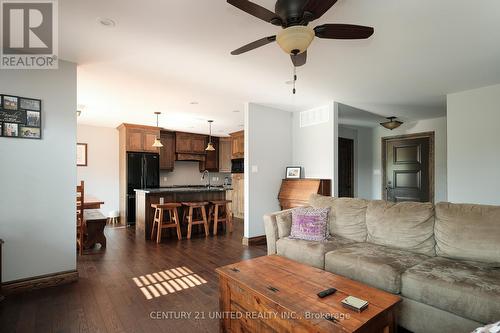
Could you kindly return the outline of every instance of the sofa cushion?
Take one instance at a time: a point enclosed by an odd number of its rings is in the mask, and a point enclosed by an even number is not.
[[[365,242],[367,237],[366,222],[366,212],[368,201],[361,199],[324,197],[320,195],[314,194],[309,198],[309,203],[312,207],[319,208],[331,208],[330,217],[330,234],[340,236],[358,242]]]
[[[328,229],[328,224],[330,208],[318,208],[307,207],[303,208],[297,208],[292,210],[292,224],[290,238],[314,241],[326,241],[329,236]]]
[[[456,259],[495,263],[500,263],[500,206],[494,206],[463,204],[440,203],[436,205],[436,215],[435,236],[437,244],[436,251],[439,256]]]
[[[461,261],[438,257],[435,257],[409,269],[402,275],[402,294],[406,297],[481,323],[488,323],[496,321],[500,318],[500,268],[490,264],[470,261]]]
[[[430,256],[435,256],[434,221],[434,205],[430,203],[405,202],[395,203],[380,201],[371,201],[368,205],[366,220],[368,233],[367,242],[397,248],[416,253],[424,254]]]
[[[325,254],[328,252],[354,242],[340,237],[330,237],[327,241],[321,242],[310,241],[287,238],[282,238],[277,241],[277,254],[307,265],[319,268],[324,270]]]
[[[292,214],[291,210],[288,210],[283,212],[276,215],[276,220],[278,232],[278,237],[280,238],[284,238],[290,236],[292,223]]]
[[[430,257],[401,250],[368,243],[357,243],[340,248],[327,253],[325,257],[325,270],[337,274],[365,283],[377,288],[396,294],[400,293],[401,289],[401,275],[405,270],[418,264],[430,258]]]

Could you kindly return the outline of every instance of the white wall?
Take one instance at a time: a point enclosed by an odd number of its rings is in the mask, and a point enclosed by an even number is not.
[[[324,123],[300,128],[300,112],[293,113],[293,165],[303,167],[303,178],[332,179],[332,193],[337,193],[336,169],[337,167],[337,154],[336,152],[338,144],[337,128],[338,122],[338,111],[334,102],[319,109],[326,109],[329,115],[328,121]]]
[[[448,198],[450,202],[487,204],[500,205],[500,178],[499,174],[500,166],[500,85],[477,89],[448,95],[447,102],[448,112]]]
[[[373,136],[373,131],[371,128],[355,126],[349,126],[339,125],[338,132],[340,137],[351,139],[354,141],[354,196],[358,198],[363,198],[368,199],[372,198],[373,158],[372,144]]]
[[[278,197],[281,182],[285,175],[286,167],[291,165],[292,159],[292,114],[288,112],[253,104],[247,104],[245,110],[245,220],[244,237],[249,238],[264,235],[263,215],[280,209]]]
[[[0,70],[0,89],[2,93],[42,99],[42,140],[35,140],[0,138],[0,238],[5,240],[3,256],[3,278],[4,282],[76,269],[76,230],[75,221],[76,211],[75,200],[76,164],[76,64],[59,61],[59,70]]]
[[[434,131],[435,133],[435,202],[446,201],[448,197],[447,192],[447,120],[445,116],[439,118],[429,119],[406,123],[396,130],[391,131],[379,126],[374,128],[372,140],[373,162],[372,195],[372,199],[381,199],[382,195],[381,189],[382,187],[382,181],[381,138],[385,137]]]
[[[77,141],[80,143],[88,143],[88,167],[77,167],[77,181],[84,180],[85,186],[86,196],[92,196],[105,202],[100,211],[107,216],[110,211],[119,210],[119,136],[116,128],[102,127],[83,125],[77,125]]]

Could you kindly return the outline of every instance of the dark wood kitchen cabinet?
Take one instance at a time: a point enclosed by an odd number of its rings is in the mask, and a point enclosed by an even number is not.
[[[167,131],[161,131],[160,138],[163,145],[160,149],[160,170],[170,171],[174,171],[176,145],[175,144],[175,133]]]
[[[120,137],[122,141],[125,145],[125,150],[128,152],[147,152],[158,153],[158,148],[153,147],[153,144],[156,138],[160,136],[160,129],[156,127],[147,126],[130,124],[123,124],[118,127]]]
[[[219,160],[220,146],[220,142],[218,137],[212,137],[212,143],[214,144],[215,150],[216,151],[206,151],[206,158],[204,162],[200,162],[200,171],[209,170],[207,171],[214,172],[219,172]]]
[[[176,146],[176,153],[181,154],[205,154],[206,152],[205,150],[207,143],[208,136],[204,135],[196,134],[180,132],[176,132],[176,138],[175,136]]]
[[[233,133],[230,134],[232,141],[232,158],[235,159],[244,158],[244,131],[241,131]]]

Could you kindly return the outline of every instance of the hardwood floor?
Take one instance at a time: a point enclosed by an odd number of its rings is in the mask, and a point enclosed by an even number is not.
[[[173,234],[161,244],[150,241],[146,242],[135,234],[134,229],[118,228],[107,228],[105,232],[107,237],[107,248],[104,254],[86,255],[78,259],[78,268],[81,277],[77,283],[8,297],[4,302],[0,303],[0,332],[87,332],[91,333],[98,332],[219,332],[219,320],[209,318],[210,314],[218,310],[218,281],[214,269],[217,267],[266,254],[265,246],[243,247],[241,243],[243,232],[243,221],[235,220],[235,230],[232,235],[221,233],[216,237],[211,236],[207,238],[197,235],[190,240],[177,241]],[[169,285],[160,285],[155,288],[151,286],[167,273],[179,273],[183,275],[182,271],[188,273],[192,271],[191,281],[200,283],[172,293],[167,287],[174,288]],[[152,319],[150,315],[157,316],[157,311],[175,315],[175,319]],[[140,286],[149,293],[151,299],[147,299]],[[180,314],[190,315],[190,319],[179,318]],[[161,296],[162,288],[167,294]],[[185,269],[168,271],[180,267]]]

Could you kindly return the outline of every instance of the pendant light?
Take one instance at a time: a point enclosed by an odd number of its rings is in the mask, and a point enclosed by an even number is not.
[[[212,123],[215,121],[211,120],[208,120],[210,133],[209,140],[208,144],[205,150],[208,151],[215,151],[215,149],[214,145],[212,141]]]
[[[392,130],[393,130],[399,127],[403,124],[403,122],[395,120],[398,117],[387,117],[388,121],[383,123],[380,123],[380,125],[387,129]]]
[[[154,142],[152,146],[152,147],[156,148],[160,148],[164,146],[163,145],[161,142],[160,138],[156,137]],[[162,113],[160,112],[155,112],[156,118],[156,127],[159,127],[159,115]]]

